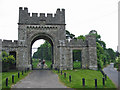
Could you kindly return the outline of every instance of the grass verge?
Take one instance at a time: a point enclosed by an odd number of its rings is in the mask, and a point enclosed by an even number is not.
[[[105,82],[105,86],[103,86],[102,80],[103,76],[100,71],[88,70],[78,69],[74,69],[76,70],[65,70],[61,72],[65,73],[66,71],[66,78],[65,78],[63,73],[61,76],[61,74],[54,70],[53,73],[54,71],[57,75],[58,74],[60,81],[66,85],[68,87],[72,88],[95,88],[95,80],[93,79],[97,79],[97,88],[116,88],[112,81],[107,77],[107,80]],[[85,86],[83,87],[82,84],[82,78],[85,78]],[[69,80],[69,75],[71,75],[71,77],[72,81],[70,83]]]
[[[29,71],[25,72],[27,73],[23,72],[23,76],[21,71],[12,71],[10,72],[2,72],[2,90],[7,89],[5,88],[10,89],[12,85],[17,83],[19,81],[27,76],[31,71]],[[6,78],[8,78],[8,86],[6,88]],[[12,83],[12,75],[14,75],[14,83]],[[20,73],[20,78],[18,78],[18,72]]]

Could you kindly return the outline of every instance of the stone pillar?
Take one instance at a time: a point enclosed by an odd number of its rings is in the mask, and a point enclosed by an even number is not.
[[[60,70],[67,70],[67,66],[66,57],[66,53],[65,44],[64,40],[59,40],[59,45],[60,45],[59,49],[60,53],[59,52],[60,56],[59,59],[60,57],[60,68],[59,66]]]
[[[73,60],[72,49],[71,49],[68,47],[66,47],[66,58],[67,66],[67,70],[73,70]]]
[[[89,63],[89,69],[96,70],[97,70],[97,57],[96,44],[96,37],[92,35],[87,35],[86,37],[88,49],[88,55],[89,59],[88,57]]]
[[[89,69],[97,70],[97,60],[96,47],[89,47],[88,52],[89,50]]]
[[[81,61],[83,70],[84,69],[88,68],[89,63],[88,60],[88,54],[87,47],[83,47],[81,55],[82,55],[82,60]]]
[[[27,56],[28,58],[27,48],[25,44],[25,41],[23,40],[19,40],[18,43],[18,60],[17,65],[16,65],[18,70],[24,70],[26,68],[30,68],[31,70],[31,66],[28,65],[28,60]]]
[[[55,44],[53,47],[53,59],[54,61],[53,68],[58,68],[60,64],[58,63],[60,63],[59,58],[59,50]]]

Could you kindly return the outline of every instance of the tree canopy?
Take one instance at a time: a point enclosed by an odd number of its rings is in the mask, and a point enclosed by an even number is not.
[[[33,54],[33,58],[38,58],[42,60],[44,59],[47,60],[51,60],[52,58],[52,48],[51,44],[47,41],[45,41],[44,44],[40,45],[40,47],[38,47],[37,51]]]

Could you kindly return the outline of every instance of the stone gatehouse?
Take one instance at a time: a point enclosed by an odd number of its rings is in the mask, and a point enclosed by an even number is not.
[[[57,9],[55,14],[48,13],[46,17],[44,12],[39,14],[37,13],[32,13],[32,17],[28,11],[28,8],[25,7],[25,8],[20,7],[19,9],[19,13],[18,32],[18,40],[14,40],[14,42],[11,41],[13,40],[0,40],[2,43],[2,50],[3,50],[9,53],[14,53],[15,56],[16,54],[16,66],[18,70],[22,70],[26,68],[28,68],[32,69],[32,55],[31,53],[32,49],[32,45],[35,41],[39,39],[43,39],[47,40],[51,43],[53,51],[53,57],[52,55],[53,63],[53,68],[58,68],[61,70],[72,70],[73,68],[73,56],[72,54],[73,50],[81,50],[82,64],[82,69],[87,68],[95,70],[97,70],[97,63],[96,44],[96,38],[93,36],[87,35],[85,40],[84,41],[81,39],[77,40],[75,39],[68,41],[66,39],[66,35],[65,26],[66,28],[65,19],[65,9],[59,10],[61,9]]]

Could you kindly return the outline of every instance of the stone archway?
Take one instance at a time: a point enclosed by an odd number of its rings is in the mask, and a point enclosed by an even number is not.
[[[29,53],[31,60],[29,61],[31,65],[32,63],[32,55],[31,57],[32,53],[32,46],[34,42],[38,40],[43,39],[47,41],[51,44],[52,48],[52,61],[51,59],[52,63],[52,66],[54,66],[54,57],[55,59],[54,54],[54,40],[50,35],[43,33],[38,33],[34,35],[32,35],[34,36],[30,38],[31,40],[30,41],[30,45],[29,47],[30,51]],[[32,67],[32,69],[33,69],[33,68]],[[47,67],[47,69],[48,69],[48,68]]]
[[[19,55],[19,63],[18,68],[21,69],[28,68],[32,69],[31,62],[31,46],[35,40],[36,41],[38,39],[45,39],[49,41],[53,46],[53,59],[54,61],[53,68],[60,68],[60,62],[59,57],[60,59],[60,54],[58,46],[59,44],[59,40],[66,40],[65,23],[65,10],[63,9],[61,10],[59,9],[58,8],[54,17],[53,16],[52,14],[47,14],[47,18],[44,13],[40,13],[40,15],[39,17],[37,13],[32,13],[32,17],[30,16],[28,12],[28,8],[24,8],[24,9],[20,7],[19,10],[19,15],[18,32],[18,40],[19,46],[18,53],[19,51],[18,57]],[[21,60],[23,61],[20,61]]]
[[[45,17],[45,13],[40,13],[39,17],[38,14],[39,13],[32,13],[32,17],[28,11],[28,8],[25,7],[25,8],[20,7],[19,9],[19,13],[18,32],[18,40],[13,42],[11,41],[13,40],[3,40],[2,43],[2,49],[8,51],[15,50],[17,53],[17,59],[16,66],[18,70],[25,70],[23,69],[28,68],[32,69],[31,60],[31,47],[34,41],[35,41],[38,39],[43,39],[41,38],[48,40],[53,46],[53,59],[54,61],[53,68],[58,68],[61,70],[72,70],[73,68],[73,63],[72,50],[77,48],[82,50],[82,68],[87,68],[95,70],[97,70],[97,62],[96,43],[96,37],[92,35],[87,35],[85,40],[79,39],[80,40],[72,39],[71,41],[67,41],[66,38],[66,31],[65,25],[66,27],[65,20],[65,9],[59,10],[61,9],[57,9],[55,14],[54,15],[49,13]]]

